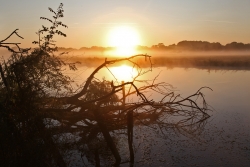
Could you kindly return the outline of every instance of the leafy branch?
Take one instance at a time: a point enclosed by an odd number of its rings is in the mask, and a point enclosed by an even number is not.
[[[50,52],[57,51],[57,47],[55,46],[53,38],[55,34],[66,37],[66,34],[59,30],[57,28],[60,26],[67,28],[69,27],[60,21],[57,21],[61,18],[64,17],[63,12],[64,12],[62,3],[61,2],[56,12],[52,8],[48,8],[50,12],[52,12],[54,15],[52,19],[51,19],[44,17],[40,17],[40,19],[46,20],[50,22],[52,25],[49,27],[42,25],[42,29],[37,32],[38,38],[39,38],[38,41],[34,41],[31,43],[35,44],[38,44],[40,49],[46,51],[46,52]]]

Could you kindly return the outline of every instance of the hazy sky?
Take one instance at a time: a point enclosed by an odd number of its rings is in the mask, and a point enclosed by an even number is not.
[[[199,40],[213,42],[220,42],[223,44],[235,41],[238,42],[250,43],[250,0],[157,0],[67,0],[0,0],[0,39],[2,39],[16,28],[19,28],[19,33],[26,39],[22,40],[18,40],[25,47],[31,45],[32,40],[37,40],[36,31],[43,25],[50,25],[45,20],[39,20],[40,16],[48,17],[52,16],[47,7],[52,7],[55,11],[61,2],[64,4],[65,16],[61,21],[70,27],[67,29],[60,29],[67,34],[67,38],[57,38],[58,46],[71,47],[91,46],[95,45],[102,46],[107,46],[107,34],[112,27],[120,25],[128,25],[136,28],[140,35],[141,39],[141,45],[146,45],[150,46],[161,42],[167,45],[175,43],[184,40]],[[14,37],[12,41],[17,39]]]

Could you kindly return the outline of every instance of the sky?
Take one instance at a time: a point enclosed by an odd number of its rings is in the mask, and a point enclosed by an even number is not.
[[[223,44],[229,43],[235,41],[237,42],[250,43],[250,0],[242,0],[238,1],[234,0],[59,0],[5,0],[0,0],[0,39],[4,39],[10,33],[17,28],[20,35],[24,37],[24,40],[13,37],[10,41],[22,42],[21,47],[26,47],[33,46],[31,42],[38,39],[36,32],[40,29],[42,25],[49,26],[49,22],[39,19],[41,16],[51,18],[53,14],[47,9],[50,7],[56,11],[60,3],[64,3],[64,17],[61,21],[68,26],[68,29],[60,28],[61,31],[67,34],[67,38],[61,37],[56,37],[57,45],[63,47],[73,47],[75,48],[97,46],[108,46],[107,39],[108,32],[113,28],[119,26],[130,26],[137,30],[140,37],[140,45],[144,45],[149,46],[160,43],[164,43],[165,45],[176,44],[180,41],[185,40],[190,40],[214,42],[219,42]]]

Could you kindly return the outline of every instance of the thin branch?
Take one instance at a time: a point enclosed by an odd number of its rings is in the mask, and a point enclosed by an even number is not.
[[[14,30],[9,36],[8,36],[3,40],[0,41],[0,44],[7,40],[14,34],[16,34],[19,38],[24,39],[24,38],[20,36],[17,32],[19,29]]]

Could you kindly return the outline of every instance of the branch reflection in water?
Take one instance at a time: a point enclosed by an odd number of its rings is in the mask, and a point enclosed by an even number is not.
[[[175,92],[170,84],[163,82],[157,83],[157,76],[149,81],[142,76],[152,71],[152,64],[149,55],[137,55],[127,58],[123,58],[112,60],[106,60],[90,74],[86,81],[79,92],[63,100],[70,106],[66,110],[73,111],[78,109],[78,112],[70,112],[66,114],[62,114],[58,112],[52,113],[60,120],[67,120],[62,128],[66,133],[73,124],[75,126],[74,131],[82,138],[74,143],[82,154],[84,158],[84,162],[98,166],[102,164],[118,166],[124,163],[129,163],[131,167],[138,161],[135,157],[134,139],[138,143],[134,136],[140,137],[139,127],[148,127],[154,131],[161,131],[163,136],[168,136],[168,129],[173,129],[175,132],[191,136],[202,131],[209,116],[209,109],[202,93],[202,89],[211,89],[207,87],[203,87],[193,94],[186,97],[181,97],[181,95]],[[105,68],[114,79],[111,81],[107,80],[102,76],[98,79],[96,74]],[[144,57],[148,63],[148,69],[143,69],[133,60],[139,57]],[[130,65],[123,65],[115,68],[114,64],[126,62]],[[155,93],[160,99],[154,100]],[[128,72],[127,76],[122,72]],[[57,104],[62,99],[58,99]]]

